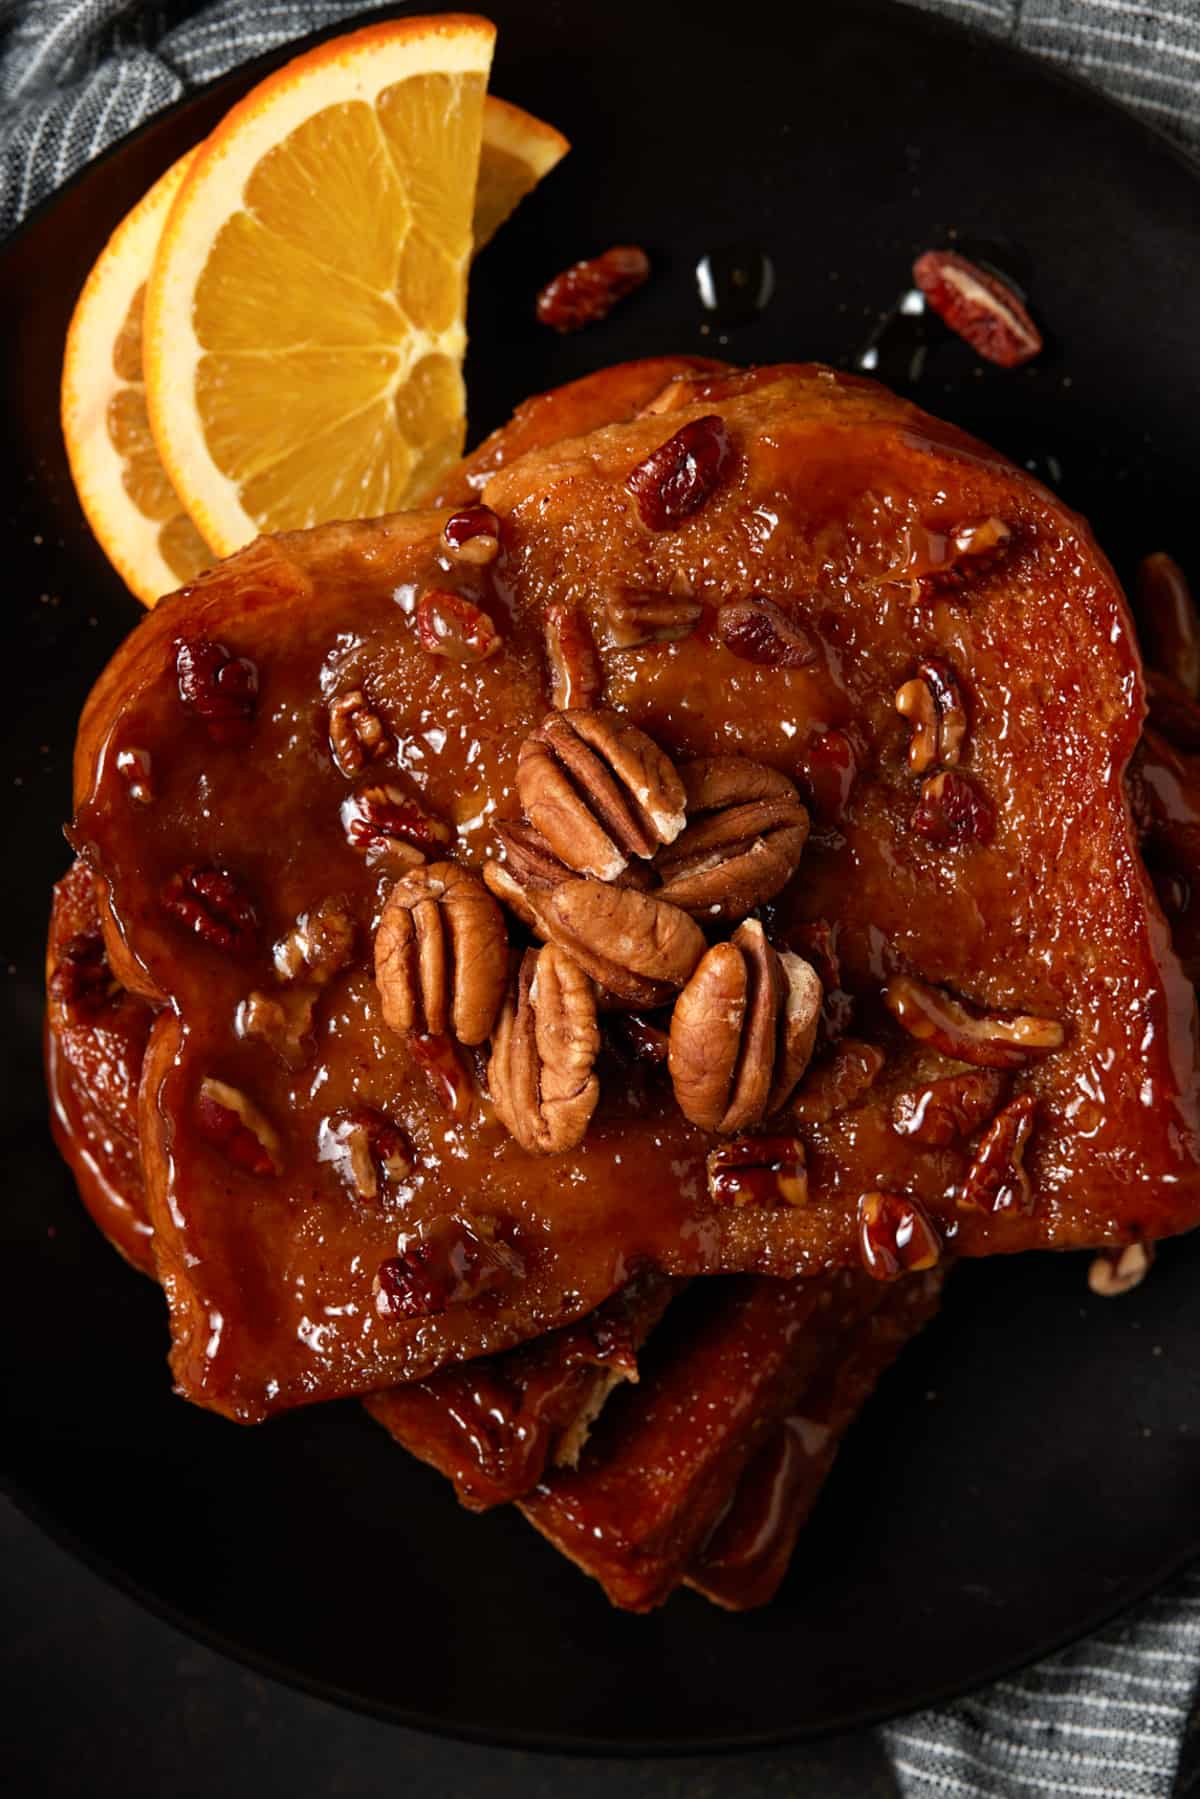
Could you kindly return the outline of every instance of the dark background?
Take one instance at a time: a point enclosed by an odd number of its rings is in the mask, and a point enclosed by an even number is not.
[[[350,1713],[277,1684],[206,1649],[148,1613],[67,1554],[6,1502],[0,1504],[0,1782],[15,1799],[109,1799],[247,1799],[286,1793],[302,1799],[336,1799],[403,1792],[407,1799],[563,1799],[684,1799],[735,1792],[739,1799],[890,1799],[897,1790],[873,1733],[728,1757],[692,1756],[650,1761],[572,1759],[450,1742]],[[397,1632],[411,1631],[412,1620],[396,1619]]]

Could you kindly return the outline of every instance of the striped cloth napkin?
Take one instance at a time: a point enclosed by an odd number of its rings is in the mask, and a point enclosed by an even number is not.
[[[1022,1674],[965,1700],[888,1725],[883,1734],[904,1799],[966,1794],[984,1799],[1040,1799],[1047,1794],[1093,1799],[1162,1799],[1200,1794],[1200,1755],[1191,1748],[1193,1693],[1200,1664],[1200,1574],[1197,1569],[1112,1628]],[[200,10],[193,0],[0,0],[0,236],[99,151],[192,89],[278,44],[367,8],[368,0],[221,0]],[[916,0],[927,7],[1019,44],[1051,62],[1080,72],[1191,149],[1200,149],[1200,0],[1174,0],[1163,7],[1120,0]]]

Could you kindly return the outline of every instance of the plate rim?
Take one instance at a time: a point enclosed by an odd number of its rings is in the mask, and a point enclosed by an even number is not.
[[[723,1758],[870,1729],[976,1694],[997,1681],[1031,1668],[1133,1612],[1193,1563],[1200,1548],[1200,1529],[1189,1548],[1174,1551],[1150,1574],[1073,1625],[1050,1634],[1031,1654],[1000,1659],[964,1684],[952,1681],[927,1691],[917,1703],[852,1708],[820,1720],[714,1737],[665,1736],[660,1738],[595,1737],[489,1724],[485,1726],[406,1709],[306,1673],[203,1622],[151,1588],[81,1536],[12,1471],[0,1473],[0,1490],[16,1510],[69,1556],[161,1622],[230,1661],[296,1691],[360,1715],[450,1741],[551,1755],[617,1760],[664,1759],[705,1753]],[[0,269],[31,233],[44,225],[62,201],[116,159],[124,156],[155,131],[229,87],[246,85],[329,39],[416,10],[421,0],[361,10],[267,49],[186,92],[101,151],[35,205],[0,243]],[[872,11],[913,18],[923,29],[1003,61],[1023,75],[1069,91],[1128,128],[1135,128],[1149,147],[1169,156],[1200,189],[1200,148],[1193,152],[1127,104],[1070,69],[1050,63],[1025,48],[972,24],[929,10],[917,0],[862,0]],[[510,0],[500,0],[491,10],[502,14]],[[130,629],[145,615],[139,607]]]

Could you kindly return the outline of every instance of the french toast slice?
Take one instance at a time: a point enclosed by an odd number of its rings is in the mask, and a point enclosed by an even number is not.
[[[735,374],[686,372],[636,418],[522,454],[487,477],[480,494],[499,520],[501,555],[491,565],[453,558],[441,510],[263,540],[156,609],[102,675],[80,726],[74,842],[102,886],[107,948],[119,980],[159,1006],[141,1087],[141,1146],[160,1273],[171,1306],[176,1380],[189,1397],[248,1421],[297,1403],[368,1390],[507,1348],[592,1312],[642,1263],[674,1279],[726,1270],[800,1276],[889,1258],[888,1222],[920,1215],[928,1254],[1092,1246],[1188,1229],[1200,1215],[1194,1003],[1138,857],[1122,779],[1144,713],[1139,660],[1122,594],[1083,524],[1019,470],[869,383],[802,366]],[[811,828],[796,873],[759,908],[770,941],[802,955],[824,931],[841,1007],[873,1052],[870,1080],[832,1110],[805,1097],[839,1051],[832,1010],[810,1072],[778,1116],[807,1189],[709,1182],[718,1136],[683,1117],[666,1077],[604,1073],[586,1137],[548,1159],[516,1139],[488,1102],[476,1048],[416,1042],[386,1025],[367,958],[380,913],[416,853],[473,871],[498,858],[497,824],[520,823],[518,758],[548,712],[547,621],[564,606],[588,632],[608,712],[643,729],[676,765],[734,755],[788,777],[805,797]],[[416,1317],[380,1306],[380,1272],[413,1233],[487,1275]],[[407,1176],[346,1186],[345,1133],[407,1146]],[[356,693],[370,717],[371,760],[348,776],[329,737],[332,711]],[[334,971],[280,972],[319,915],[348,950]],[[630,642],[629,618],[648,594],[691,627]],[[453,622],[422,632],[423,599],[446,590],[473,624],[444,655]],[[956,1084],[980,1071],[989,1106],[964,1109]],[[594,893],[553,890],[554,909],[579,899],[598,918]],[[663,1003],[654,964],[638,990]]]

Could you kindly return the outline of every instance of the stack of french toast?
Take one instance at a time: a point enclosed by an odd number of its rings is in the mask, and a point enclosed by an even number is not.
[[[1006,460],[869,382],[807,364],[740,371],[685,357],[614,367],[525,404],[415,511],[261,539],[160,604],[122,645],[87,701],[76,748],[72,868],[56,888],[48,960],[48,1061],[56,1136],[97,1224],[166,1294],[177,1391],[241,1423],[355,1394],[399,1443],[443,1472],[470,1509],[511,1503],[623,1607],[644,1611],[684,1584],[735,1610],[770,1599],[847,1430],[896,1356],[933,1315],[958,1258],[1051,1249],[1091,1251],[1098,1291],[1132,1285],[1159,1239],[1200,1223],[1194,871],[1200,867],[1200,708],[1175,667],[1146,673],[1125,596],[1083,521]]]

